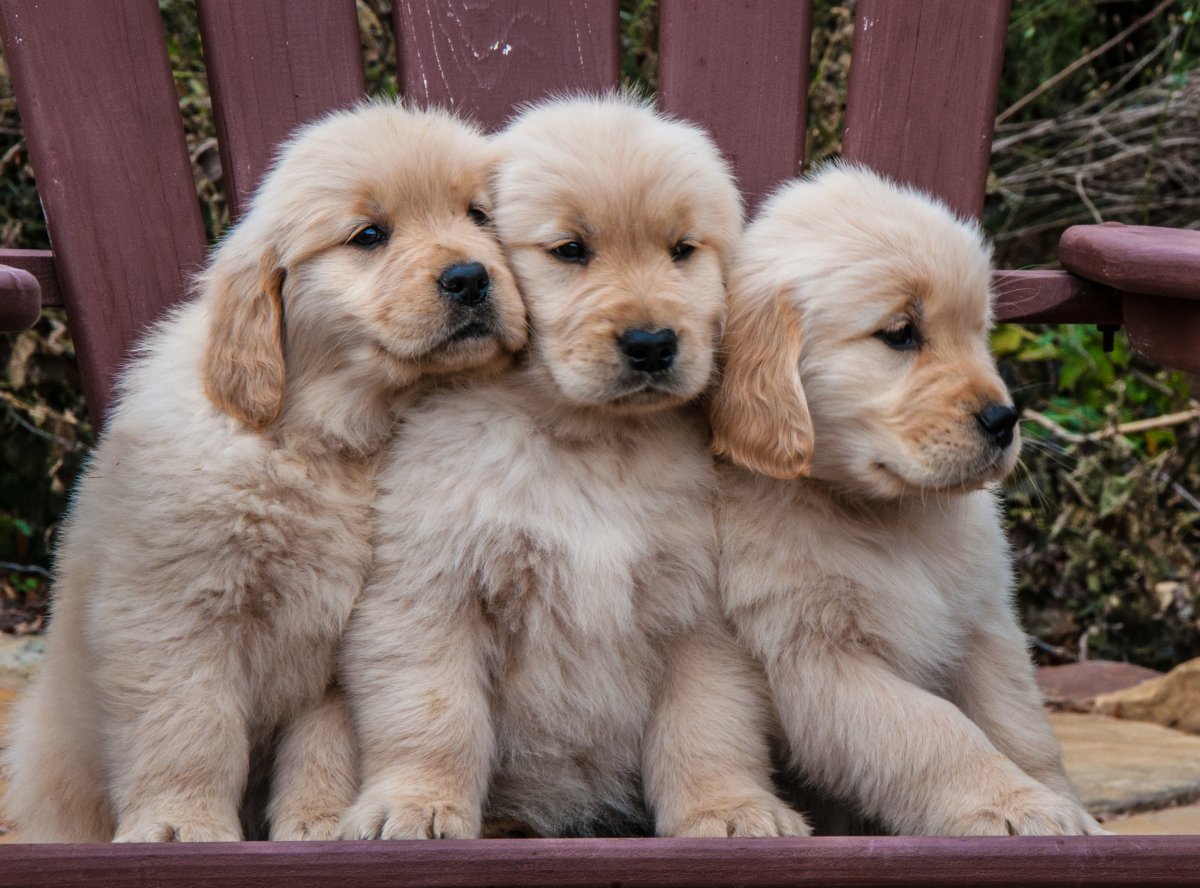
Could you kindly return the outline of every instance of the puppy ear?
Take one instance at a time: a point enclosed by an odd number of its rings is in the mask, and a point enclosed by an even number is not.
[[[203,367],[206,394],[217,407],[256,430],[262,429],[279,415],[283,404],[285,372],[283,346],[282,286],[284,277],[273,250],[247,250],[237,241],[235,236],[221,248],[213,266],[206,276],[204,287],[211,300],[210,330]]]
[[[744,278],[730,289],[728,319],[722,341],[722,374],[710,404],[714,451],[749,469],[779,479],[793,479],[808,474],[813,444],[812,422],[798,373],[802,339],[798,314],[785,293],[774,287],[758,288]]]

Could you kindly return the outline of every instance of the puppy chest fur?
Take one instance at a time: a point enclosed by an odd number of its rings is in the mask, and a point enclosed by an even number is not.
[[[614,422],[616,429],[596,440],[559,436],[536,422],[535,391],[521,389],[520,375],[427,405],[409,417],[382,482],[380,561],[396,559],[390,575],[420,596],[422,564],[453,573],[453,594],[462,596],[461,608],[479,612],[495,750],[487,814],[521,820],[545,835],[646,825],[639,780],[641,741],[663,671],[663,641],[691,624],[715,582],[710,463],[696,425],[678,420]],[[404,638],[399,645],[420,645],[419,638]]]
[[[760,658],[800,646],[868,650],[886,660],[897,675],[940,696],[947,696],[980,620],[1006,608],[1010,570],[995,522],[995,505],[989,492],[925,503],[856,504],[848,510],[821,492],[805,491],[804,482],[785,484],[722,466],[718,513],[722,594],[728,610],[745,641]],[[920,514],[890,514],[903,510]]]

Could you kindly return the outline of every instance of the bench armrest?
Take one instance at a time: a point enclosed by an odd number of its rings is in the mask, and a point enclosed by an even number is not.
[[[12,332],[21,331],[33,326],[41,316],[41,288],[37,279],[27,271],[9,266],[0,265],[0,332]]]
[[[1200,231],[1157,227],[1124,225],[1120,223],[1104,223],[1097,225],[1079,225],[1066,229],[1060,240],[1059,257],[1064,267],[1078,276],[1124,292],[1200,301]]]

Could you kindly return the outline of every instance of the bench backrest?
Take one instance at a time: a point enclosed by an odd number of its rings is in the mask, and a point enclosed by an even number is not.
[[[69,316],[93,417],[99,427],[121,364],[147,325],[186,294],[190,278],[204,262],[205,240],[159,9],[155,0],[107,0],[69,5],[33,0],[1,0],[0,29],[51,234],[59,288]],[[959,0],[859,0],[843,154],[936,193],[965,215],[981,212],[1009,6],[1008,0],[966,4]],[[708,126],[733,164],[750,205],[803,166],[812,14],[811,0],[662,0],[659,52],[660,105]],[[448,105],[496,128],[517,105],[553,91],[615,88],[619,79],[619,12],[617,0],[395,0],[394,13],[400,92],[414,100]],[[359,98],[365,90],[354,0],[196,0],[227,191],[235,216],[271,159],[273,147],[298,124]],[[1027,298],[1026,316],[1039,316]]]

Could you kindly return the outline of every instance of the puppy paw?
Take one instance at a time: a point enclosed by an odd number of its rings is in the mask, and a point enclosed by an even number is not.
[[[338,838],[341,815],[340,811],[319,811],[287,813],[271,821],[270,841],[326,841]]]
[[[1034,836],[1101,835],[1109,834],[1076,802],[1036,784],[1011,790],[984,804],[949,825],[948,835],[1011,835]]]
[[[377,799],[365,799],[353,805],[342,819],[338,832],[339,838],[352,840],[391,839],[471,839],[480,837],[479,811],[472,813],[464,806],[450,800],[423,798],[397,798],[384,801]]]
[[[773,796],[765,794],[743,799],[721,800],[693,810],[680,819],[678,826],[663,834],[677,837],[752,837],[809,836],[812,830],[803,816]]]
[[[229,821],[216,818],[161,816],[148,816],[126,823],[119,824],[113,842],[122,843],[199,842],[237,842],[243,840],[240,825],[236,820]]]

